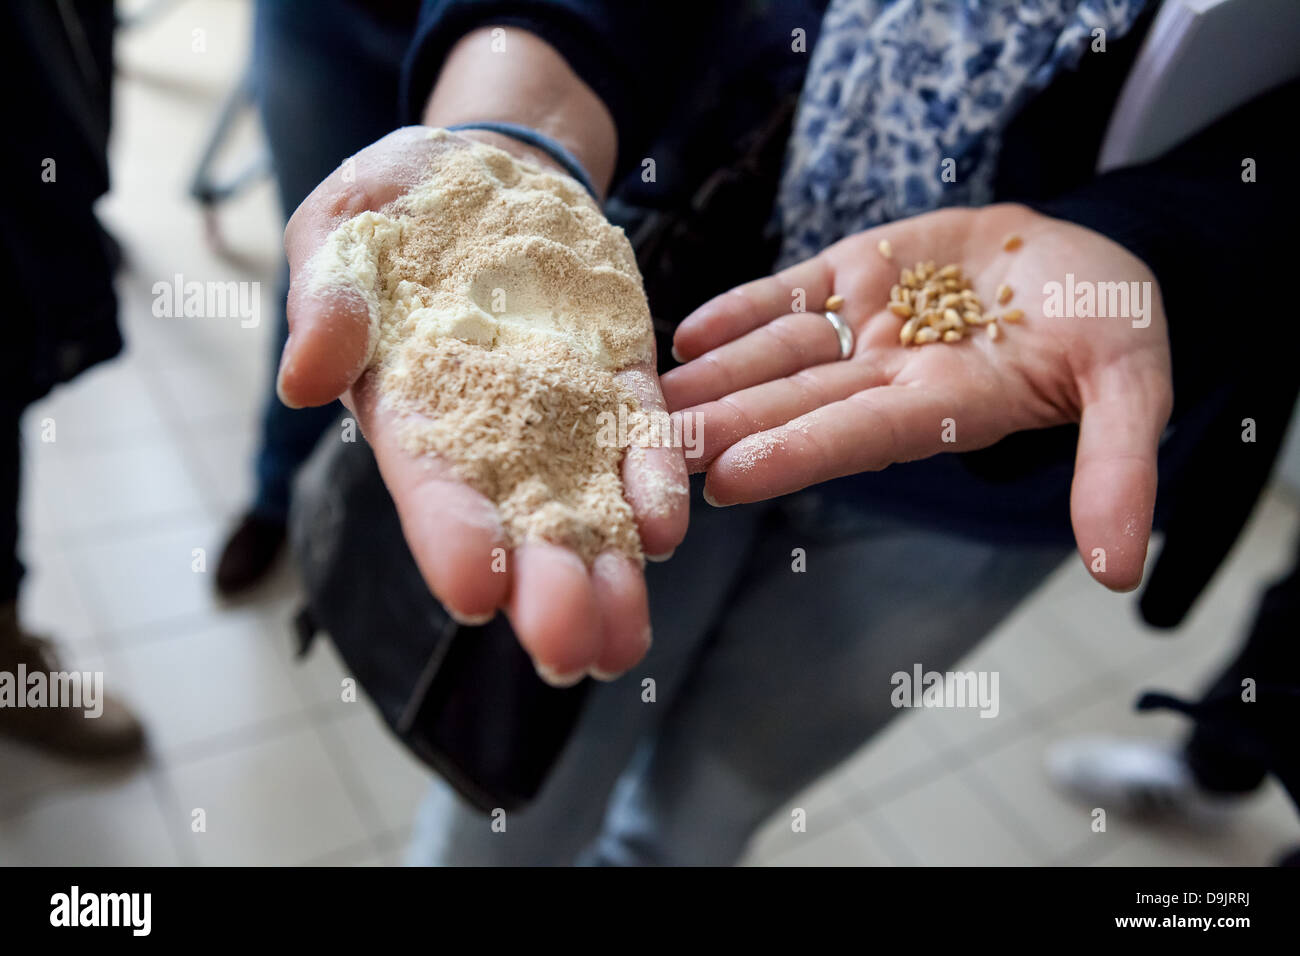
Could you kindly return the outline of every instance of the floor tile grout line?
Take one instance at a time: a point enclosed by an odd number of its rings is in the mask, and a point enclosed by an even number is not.
[[[99,432],[88,438],[72,441],[64,439],[49,443],[29,440],[24,440],[23,453],[25,457],[33,457],[39,452],[52,461],[65,457],[73,460],[100,456],[112,451],[138,451],[141,447],[152,446],[173,449],[177,446],[165,437],[160,437],[156,425],[142,425],[118,432]]]
[[[48,541],[69,572],[81,583],[77,588],[83,610],[92,623],[86,641],[92,648],[82,648],[103,657],[117,659],[117,664],[124,664],[119,658],[123,653],[147,645],[177,638],[158,637],[142,641],[136,640],[123,643],[112,636],[123,632],[103,629],[103,598],[87,580],[75,574],[76,565],[62,536],[53,534]],[[161,630],[213,622],[220,616],[221,606],[184,614],[143,625],[146,630]],[[62,790],[72,789],[85,782],[77,779],[63,779],[25,795],[24,800],[45,797]],[[166,765],[182,766],[199,758],[195,752],[181,752],[156,753],[155,757]],[[211,750],[214,743],[226,746],[228,752],[241,746],[237,741],[241,731],[232,736],[222,735],[226,739],[205,741],[198,746]],[[312,708],[302,701],[302,692],[296,680],[291,680],[303,711],[289,719],[298,718],[300,729]],[[244,731],[266,733],[265,720]],[[0,812],[0,819],[10,815],[6,809]],[[137,634],[141,631],[138,626],[129,630]],[[311,720],[319,719],[319,713],[312,713]],[[22,812],[21,800],[14,813]]]
[[[935,779],[951,771],[952,764],[948,762],[949,748],[936,751],[922,763],[891,777],[855,791],[848,798],[855,813],[864,812],[858,809],[858,804],[869,802],[874,804],[873,809],[885,806],[911,793]]]
[[[978,795],[992,818],[999,821],[1012,835],[1029,857],[1034,865],[1041,865],[1052,855],[1049,846],[1022,815],[1015,812],[1014,807],[1008,803],[998,788],[988,780],[978,761],[972,761],[967,766],[964,780]]]
[[[194,628],[228,619],[232,612],[256,610],[252,605],[228,606],[218,605],[144,622],[130,627],[109,629],[99,632],[107,642],[107,648],[121,651],[179,639],[175,634],[153,633]],[[138,636],[124,640],[122,636],[129,633]]]
[[[1053,855],[1049,848],[1049,841],[1019,814],[987,777],[979,758],[967,759],[967,766],[971,772],[968,782],[980,790],[990,811],[1019,838],[1023,835],[1028,837],[1027,845],[1038,848],[1034,854],[1039,860],[1050,860]],[[1041,730],[1059,730],[1059,720],[1085,709],[1098,699],[1104,699],[1109,682],[1107,675],[1103,673],[1078,689],[1073,695],[1077,706],[1065,713],[1054,713],[1047,707]],[[1008,741],[992,751],[986,751],[986,756],[1014,745],[1017,741]],[[1027,739],[1029,735],[1025,735],[1021,740]]]
[[[831,801],[821,811],[830,811],[827,821],[819,822],[818,826],[827,835],[852,822],[855,816],[850,809],[843,801],[838,793],[833,793]],[[774,863],[781,857],[801,849],[800,842],[810,837],[815,838],[808,831],[801,834],[788,834],[794,838],[795,842],[785,844],[763,862]],[[799,805],[796,798],[786,802],[778,809],[778,813],[784,811],[787,818],[790,810]],[[811,793],[820,788],[817,784],[804,792]],[[746,850],[747,855],[752,848],[752,839]],[[783,825],[788,827],[789,820],[785,819]],[[783,841],[788,837],[783,831]],[[757,830],[754,837],[758,835]]]
[[[1103,847],[1095,851],[1087,849],[1105,841],[1096,841],[1096,833],[1081,839],[1077,845],[1062,853],[1056,855],[1048,865],[1088,866],[1093,865],[1111,851],[1110,847]]]
[[[313,861],[336,855],[341,855],[360,846],[374,853],[380,852],[374,843],[372,829],[364,815],[357,809],[355,797],[350,791],[348,783],[339,772],[337,753],[324,738],[321,724],[304,711],[245,729],[239,733],[247,738],[224,748],[201,753],[196,750],[184,755],[171,754],[163,759],[163,770],[173,772],[207,760],[217,759],[264,744],[283,741],[297,734],[312,732],[325,753],[328,765],[345,796],[349,806],[358,817],[359,828],[365,835],[361,840],[294,865],[313,865]]]
[[[894,802],[934,780],[936,776],[962,772],[980,763],[969,742],[949,741],[943,746],[936,749],[932,756],[920,765],[903,772],[899,776],[882,781],[864,788],[853,786],[851,778],[847,781],[853,790],[849,796],[851,812],[857,813],[860,802],[873,801],[877,808]],[[1018,730],[1015,735],[983,748],[984,755],[992,754],[1025,739],[1034,732],[1035,724]],[[1075,713],[1086,708],[1095,697],[1088,694],[1105,691],[1093,687],[1092,683],[1105,683],[1105,677],[1097,677],[1093,682],[1080,688],[1074,695],[1083,701],[1068,713]],[[1026,722],[1036,709],[1047,709],[1045,704],[1018,714],[1020,722]],[[1049,721],[1045,726],[1055,726],[1055,721]],[[996,733],[1010,733],[1010,731],[996,731]]]
[[[912,851],[903,837],[887,819],[883,813],[875,813],[872,824],[869,828],[863,819],[855,816],[853,822],[867,831],[881,844],[894,866],[921,866],[921,861]]]
[[[973,736],[967,737],[950,737],[943,729],[936,732],[939,739],[935,741],[938,749],[953,751],[955,755],[965,760],[972,753],[978,751],[986,751],[993,747],[1005,746],[1008,742],[1023,736],[1025,729],[1022,725],[1030,723],[1035,714],[1032,706],[1020,712],[1007,715],[1004,719],[997,720],[993,726]],[[930,727],[941,727],[944,725],[935,722]]]
[[[375,852],[382,854],[383,848],[375,829],[382,815],[366,791],[363,782],[357,779],[346,748],[337,736],[337,724],[353,715],[340,713],[334,718],[326,721],[310,720],[313,730],[329,758],[336,776],[341,782],[350,802],[362,825]],[[318,706],[323,713],[325,703],[308,691],[303,680],[290,679],[307,714],[316,714]]]
[[[341,740],[326,731],[335,729],[335,724],[324,725],[313,722],[312,729],[328,756],[336,777],[341,783],[374,851],[379,854],[383,852],[378,839],[377,830],[381,815],[360,781],[352,771],[352,763]]]
[[[211,507],[217,503],[210,501],[206,490],[205,471],[192,448],[186,444],[187,432],[171,418],[170,411],[180,407],[175,394],[166,381],[166,376],[149,363],[141,363],[141,379],[156,413],[162,422],[163,429],[169,436],[174,447],[181,449],[180,457],[192,487],[205,502],[205,507]]]
[[[86,545],[88,541],[78,541],[75,533],[71,535],[65,531],[55,531],[49,535],[49,541],[68,574],[74,579],[80,604],[90,623],[90,632],[88,636],[96,651],[104,657],[118,645],[103,626],[104,619],[102,597],[98,594],[87,576],[78,573],[78,564],[72,553],[76,544]],[[157,530],[155,524],[150,530]],[[29,488],[26,493],[34,493]],[[33,542],[27,541],[28,547]]]
[[[151,761],[146,770],[155,767],[164,771],[179,768],[248,748],[262,742],[279,739],[305,729],[315,718],[304,709],[300,712],[266,720],[200,741],[196,741],[174,750],[150,750],[145,759]],[[24,793],[19,803],[45,798],[87,783],[85,779],[66,779]],[[5,803],[0,803],[0,822],[9,816],[24,812],[24,806],[12,811]]]
[[[393,828],[377,833],[376,838],[381,847],[381,854],[398,853],[404,856],[406,850],[410,843],[412,834],[412,825],[409,824],[401,827]]]
[[[1154,677],[1153,669],[1148,662],[1154,663],[1158,654],[1168,652],[1168,647],[1153,647],[1144,652],[1140,650],[1127,664],[1121,665],[1114,664],[1108,660],[1097,667],[1098,670],[1110,676],[1118,683],[1130,677],[1136,673],[1143,673],[1150,677]],[[1086,653],[1079,644],[1074,644],[1079,653]],[[1168,634],[1171,641],[1178,638],[1173,634]]]
[[[127,774],[113,773],[106,777],[79,778],[60,780],[53,784],[26,791],[15,797],[0,798],[0,826],[29,812],[38,802],[72,795],[75,791],[99,784],[116,782],[125,779]]]
[[[132,764],[128,758],[118,766],[99,768],[108,771],[102,776],[93,776],[67,780],[52,786],[26,791],[18,797],[7,800],[0,800],[0,824],[4,824],[24,815],[37,806],[74,799],[90,790],[101,786],[110,787],[128,782],[138,774],[147,774],[153,767],[144,763]]]
[[[177,748],[157,751],[157,756],[169,767],[183,767],[250,748],[262,743],[282,739],[306,728],[311,719],[304,710],[296,712],[263,719],[239,728],[187,743]]]
[[[195,506],[126,518],[116,518],[111,522],[74,528],[55,528],[53,533],[70,546],[90,547],[101,546],[107,543],[117,544],[138,542],[186,527],[213,523],[214,517],[212,510],[205,500]]]
[[[56,538],[53,543],[55,552],[69,578],[71,587],[75,588],[78,602],[87,619],[89,627],[88,638],[101,657],[107,656],[108,648],[103,638],[102,631],[97,625],[95,611],[92,599],[86,592],[88,586],[76,572],[76,567],[63,541]],[[56,644],[60,641],[58,635],[51,635]]]
[[[189,866],[200,865],[201,861],[192,843],[181,838],[183,821],[187,815],[181,805],[179,795],[168,776],[165,762],[149,768],[147,775],[150,785],[154,792],[155,799],[164,814],[165,829],[182,865]]]
[[[74,576],[82,606],[91,624],[91,636],[103,657],[110,657],[110,648],[105,646],[101,624],[104,619],[102,597],[90,582],[88,576],[76,575],[76,565],[67,551],[68,544],[65,537],[59,536],[55,540],[60,558],[65,562],[65,566]],[[182,861],[189,856],[181,851],[168,818],[168,808],[164,793],[170,788],[160,781],[161,766],[149,766],[144,769],[157,811],[162,815],[169,842]],[[76,790],[76,781],[68,780],[47,790],[35,799],[48,799],[48,793],[59,790]]]
[[[382,856],[382,851],[376,851],[372,840],[369,837],[356,841],[346,846],[317,856],[311,857],[304,861],[293,865],[307,867],[342,867],[351,865],[334,861],[359,855]]]
[[[929,767],[941,768],[937,774],[923,776],[918,773],[918,780],[885,799],[877,798],[876,807],[881,808],[894,803],[940,776],[947,777],[960,777],[967,785],[971,785],[971,775],[978,772],[978,757],[972,754],[970,746],[959,741],[952,741],[948,746],[936,752],[933,759],[920,770]],[[996,732],[1012,735],[1001,746],[1009,746],[1032,735],[1033,729],[1021,714],[1021,719],[1009,729]],[[972,786],[986,809],[993,818],[1007,826],[1007,821],[989,805],[986,792],[980,788]],[[1008,826],[1014,839],[1020,840],[1018,827]],[[868,794],[861,794],[859,799],[873,799]],[[1041,853],[1031,853],[1031,857],[1042,857]],[[905,842],[899,838],[899,846],[905,846]],[[1021,841],[1021,849],[1030,852]]]

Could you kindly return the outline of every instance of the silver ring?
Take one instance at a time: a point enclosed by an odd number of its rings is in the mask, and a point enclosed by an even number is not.
[[[840,359],[844,360],[849,358],[853,351],[854,339],[852,330],[835,311],[825,311],[824,315],[836,332],[840,348]]]

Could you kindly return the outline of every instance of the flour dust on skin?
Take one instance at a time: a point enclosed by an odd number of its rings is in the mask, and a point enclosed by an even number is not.
[[[576,182],[518,160],[501,150],[435,130],[429,133],[433,157],[427,178],[394,203],[353,217],[332,231],[310,265],[310,291],[321,295],[349,291],[362,297],[371,321],[366,367],[375,374],[380,400],[398,413],[400,444],[412,455],[435,455],[450,464],[456,475],[495,503],[511,545],[541,539],[570,547],[588,563],[609,548],[640,559],[641,544],[620,474],[625,450],[601,434],[602,413],[644,415],[637,397],[614,373],[653,359],[653,334],[649,311],[631,245]]]

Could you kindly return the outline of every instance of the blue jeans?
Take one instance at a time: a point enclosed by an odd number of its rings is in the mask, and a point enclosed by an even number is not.
[[[655,642],[645,661],[619,680],[595,687],[572,739],[535,804],[509,815],[505,832],[493,832],[491,821],[467,807],[439,780],[420,811],[407,862],[414,864],[730,864],[739,859],[755,829],[790,797],[852,754],[894,716],[891,676],[921,663],[924,670],[948,670],[1061,563],[1070,550],[1060,546],[1006,546],[958,538],[897,523],[808,491],[769,503],[716,509],[702,502],[696,481],[689,534],[670,562],[647,566]],[[655,703],[643,702],[644,679],[655,680]],[[802,552],[807,570],[793,570]]]
[[[285,221],[308,194],[346,158],[398,127],[400,63],[411,38],[411,29],[378,19],[357,5],[334,0],[261,0],[256,6],[253,58],[256,93]],[[290,409],[278,400],[274,379],[289,330],[284,308],[287,285],[287,266],[280,290],[280,305],[256,465],[256,494],[252,509],[262,516],[284,520],[287,516],[292,478],[339,414],[338,402],[318,408]]]

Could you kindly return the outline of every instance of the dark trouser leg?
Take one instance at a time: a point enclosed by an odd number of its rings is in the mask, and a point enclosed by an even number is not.
[[[1300,772],[1300,748],[1284,746],[1282,734],[1291,735],[1295,730],[1277,725],[1278,710],[1264,695],[1300,694],[1300,544],[1298,540],[1296,562],[1289,574],[1265,591],[1243,649],[1202,697],[1202,703],[1219,700],[1228,702],[1234,717],[1244,718],[1239,724],[1216,720],[1199,722],[1188,742],[1185,753],[1198,781],[1210,791],[1232,793],[1247,792],[1258,786],[1270,769],[1285,781]],[[1257,753],[1262,742],[1273,740],[1267,750],[1279,754],[1291,753],[1290,767],[1269,766],[1270,760]],[[1258,701],[1242,701],[1244,679],[1254,679]],[[1240,727],[1257,728],[1247,740]],[[1295,712],[1300,712],[1300,698],[1296,698]]]

